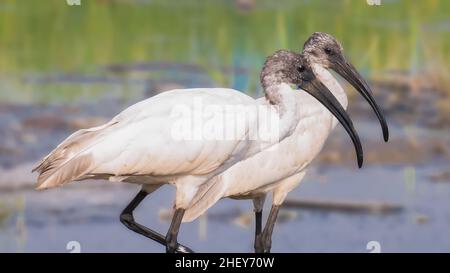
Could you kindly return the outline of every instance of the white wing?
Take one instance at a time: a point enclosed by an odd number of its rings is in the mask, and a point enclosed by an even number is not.
[[[174,176],[187,174],[204,175],[228,166],[234,162],[246,156],[254,147],[246,136],[255,123],[250,122],[230,140],[216,139],[195,139],[195,134],[190,138],[183,134],[179,135],[179,129],[185,122],[183,113],[195,114],[199,107],[210,107],[207,115],[200,115],[200,121],[212,124],[222,123],[225,127],[234,119],[222,115],[223,108],[235,105],[251,106],[257,103],[254,99],[236,90],[215,88],[213,89],[185,89],[169,91],[138,103],[128,108],[118,115],[105,125],[76,132],[65,140],[34,169],[39,171],[38,185],[39,189],[57,186],[70,181],[82,179],[89,176],[107,174],[124,176],[131,175],[166,176]]]

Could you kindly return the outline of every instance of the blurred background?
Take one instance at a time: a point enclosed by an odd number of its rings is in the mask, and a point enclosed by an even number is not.
[[[0,8],[0,252],[69,252],[71,240],[79,242],[82,252],[163,252],[161,246],[128,230],[119,221],[119,214],[138,190],[137,186],[94,181],[70,184],[62,188],[37,193],[33,188],[36,177],[31,171],[33,165],[73,131],[101,124],[135,102],[169,89],[218,86],[235,88],[256,97],[262,96],[259,73],[266,56],[281,48],[299,51],[307,38],[315,31],[328,32],[339,39],[352,62],[370,82],[376,99],[385,112],[392,134],[389,144],[383,143],[379,124],[366,102],[350,87],[346,86],[350,99],[349,111],[363,142],[366,156],[365,167],[357,171],[352,144],[343,129],[338,125],[299,188],[291,193],[275,227],[272,251],[277,252],[370,252],[373,240],[378,242],[382,252],[450,252],[450,27],[450,1],[381,0],[381,6],[369,5],[366,0],[274,0],[80,0],[81,6],[70,6],[63,0],[1,0]],[[182,226],[179,241],[199,252],[251,252],[253,248],[254,221],[251,202],[224,199],[197,220]],[[137,220],[165,234],[169,224],[169,215],[174,193],[169,185],[151,195],[135,213]]]

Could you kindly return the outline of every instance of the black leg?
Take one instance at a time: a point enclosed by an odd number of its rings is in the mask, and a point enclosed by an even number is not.
[[[144,226],[134,221],[133,212],[134,210],[142,201],[148,194],[148,193],[144,191],[140,191],[136,196],[123,211],[120,216],[120,221],[129,229],[134,231],[163,245],[166,246],[166,240],[164,236],[159,233]],[[178,244],[175,251],[183,253],[188,252],[194,252],[187,247]]]
[[[278,212],[280,207],[276,205],[273,205],[270,212],[267,222],[263,231],[257,238],[255,242],[255,248],[256,252],[259,253],[270,253],[271,245],[271,239],[273,231],[274,226],[277,218]],[[256,247],[257,245],[258,247],[257,249]]]
[[[255,211],[255,239],[254,244],[255,252],[259,252],[259,248],[260,249],[263,247],[257,243],[259,243],[258,236],[260,236],[262,229],[262,211]]]
[[[165,238],[166,244],[166,252],[169,253],[175,253],[177,250],[178,244],[177,239],[179,230],[185,210],[183,209],[176,209],[174,213],[170,227]]]

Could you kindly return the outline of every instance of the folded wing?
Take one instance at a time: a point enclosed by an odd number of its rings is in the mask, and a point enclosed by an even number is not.
[[[138,103],[128,108],[104,125],[75,132],[65,140],[39,163],[37,167],[33,170],[39,173],[37,188],[42,189],[58,186],[68,182],[98,176],[126,176],[141,175],[157,177],[174,177],[186,174],[197,175],[205,175],[230,164],[247,154],[252,146],[246,136],[251,129],[252,123],[246,124],[241,134],[230,140],[216,139],[196,139],[178,135],[180,118],[186,118],[176,114],[177,107],[193,114],[201,103],[200,107],[213,106],[202,120],[213,124],[221,121],[223,117],[220,112],[225,106],[234,105],[255,105],[255,100],[239,91],[217,88],[215,89],[189,89],[169,91]]]

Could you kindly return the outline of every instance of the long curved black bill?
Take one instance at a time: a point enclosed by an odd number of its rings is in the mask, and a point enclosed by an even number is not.
[[[358,167],[361,168],[363,164],[363,151],[361,143],[358,135],[354,128],[353,124],[350,118],[339,102],[329,90],[326,86],[321,83],[318,79],[311,80],[309,85],[300,87],[307,92],[315,98],[331,112],[338,120],[342,125],[349,135],[354,145],[356,152]]]
[[[378,105],[373,97],[371,90],[367,83],[352,64],[348,62],[341,56],[338,61],[335,62],[335,66],[331,68],[340,75],[348,81],[366,100],[370,105],[376,114],[381,126],[385,142],[389,141],[389,132],[387,124],[385,119]]]

